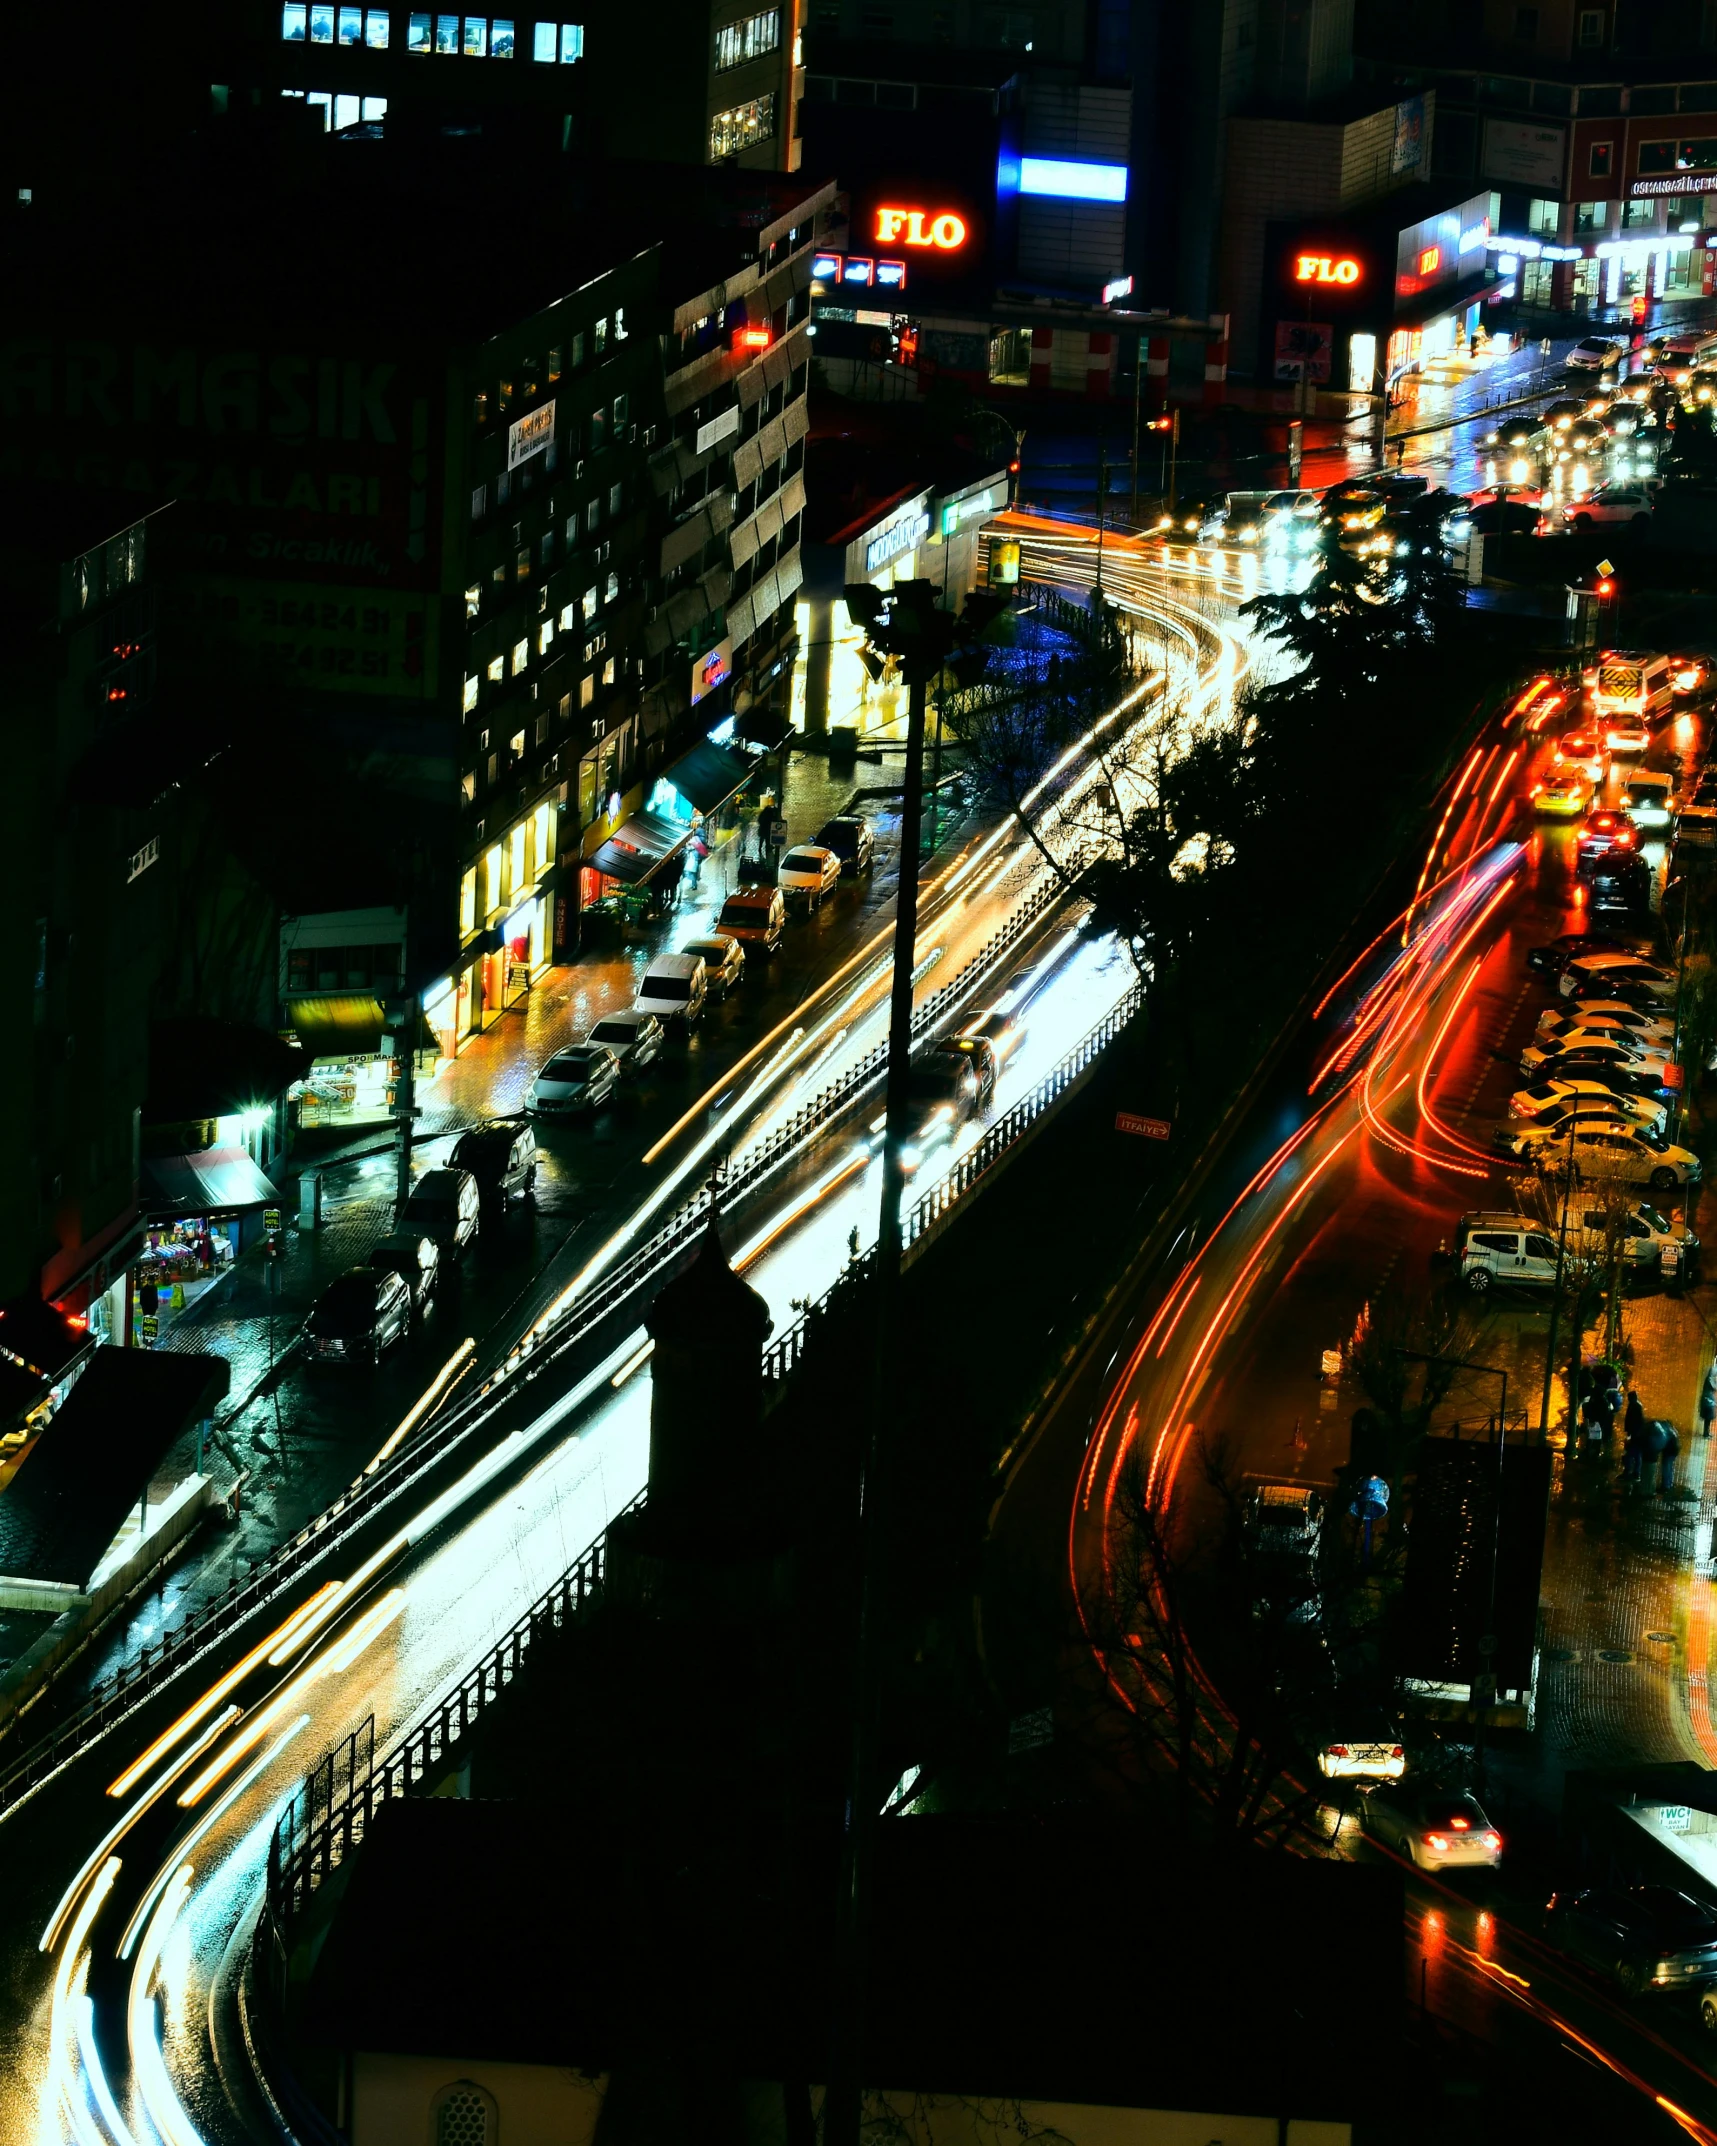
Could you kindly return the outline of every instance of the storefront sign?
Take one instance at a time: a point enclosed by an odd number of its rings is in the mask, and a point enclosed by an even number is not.
[[[1125,164],[1110,164],[1081,160],[1022,156],[1019,162],[1018,190],[1022,195],[1046,198],[1121,203],[1127,200],[1128,168]]]
[[[1102,290],[1102,303],[1109,306],[1121,298],[1132,296],[1134,289],[1134,278],[1131,274],[1106,282]]]
[[[1352,257],[1302,253],[1295,257],[1294,280],[1299,283],[1352,286],[1360,282],[1363,273],[1361,263]]]
[[[965,218],[950,210],[935,211],[920,207],[879,206],[875,213],[874,238],[880,244],[898,244],[912,248],[933,248],[945,251],[956,250],[965,243],[969,231]]]
[[[733,644],[731,638],[725,638],[712,649],[697,659],[691,666],[690,701],[694,706],[728,680],[732,674]]]
[[[1437,273],[1441,265],[1442,257],[1440,245],[1433,245],[1420,250],[1417,257],[1417,272],[1420,277],[1429,277]]]
[[[556,398],[551,397],[546,403],[512,423],[508,432],[508,469],[513,469],[547,447],[553,438]]]
[[[928,533],[930,524],[928,512],[920,507],[908,511],[887,525],[866,545],[865,570],[867,574],[873,573],[901,554],[916,547]]]
[[[1483,130],[1483,176],[1560,196],[1564,174],[1566,130],[1560,126],[1534,124],[1498,119],[1486,119]]]
[[[223,683],[289,684],[323,690],[412,699],[432,699],[437,691],[437,607],[421,597],[383,590],[365,590],[360,597],[342,595],[325,585],[253,582],[228,577],[190,576],[163,593],[163,610],[181,630],[182,651],[200,675]]]
[[[1172,1133],[1172,1124],[1168,1121],[1127,1112],[1117,1112],[1115,1120],[1115,1129],[1119,1132],[1162,1141],[1168,1140]]]
[[[969,521],[982,518],[996,509],[991,489],[986,488],[980,492],[944,505],[941,514],[941,534],[945,537],[955,532]]]

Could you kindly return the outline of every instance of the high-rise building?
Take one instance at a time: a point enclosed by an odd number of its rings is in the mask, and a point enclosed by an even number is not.
[[[152,779],[156,710],[155,552],[164,514],[143,497],[104,490],[8,485],[0,488],[0,701],[7,710],[7,771],[0,802],[7,913],[0,964],[0,1022],[8,1039],[0,1082],[7,1137],[0,1145],[0,1301],[59,1297],[82,1313],[123,1269],[136,1219],[142,1106],[147,1092],[150,1006],[166,924],[162,893],[173,866],[162,862],[169,778]]]
[[[306,140],[296,165],[196,159],[133,195],[111,273],[95,284],[79,268],[76,201],[37,203],[9,218],[10,332],[0,344],[0,467],[50,483],[132,485],[176,496],[184,539],[162,629],[176,672],[197,684],[199,719],[267,735],[283,789],[303,807],[290,910],[302,919],[308,882],[331,912],[384,900],[408,907],[402,985],[419,991],[444,1056],[497,1012],[544,961],[577,945],[579,907],[603,882],[579,868],[645,807],[678,749],[721,719],[785,697],[796,570],[809,268],[817,218],[833,195],[766,172],[591,168],[558,155],[513,157],[464,139],[399,158],[385,141]],[[389,800],[353,839],[342,793],[361,783]],[[293,1025],[314,1051],[319,1012],[311,992],[293,1000]]]

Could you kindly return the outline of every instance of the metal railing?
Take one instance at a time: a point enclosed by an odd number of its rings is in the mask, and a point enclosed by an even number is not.
[[[429,1714],[408,1730],[379,1765],[373,1758],[373,1716],[313,1769],[277,1823],[268,1852],[268,1903],[278,1929],[302,1912],[318,1887],[359,1843],[375,1810],[390,1799],[408,1795],[435,1772],[476,1720],[514,1680],[537,1637],[566,1627],[599,1589],[606,1567],[607,1533],[603,1533]],[[990,1126],[980,1142],[902,1218],[903,1241],[908,1246],[927,1233],[1025,1131],[1057,1107],[1142,1005],[1143,989],[1136,982],[1036,1086]],[[868,1257],[851,1267],[764,1352],[764,1376],[779,1384],[801,1361],[818,1312],[868,1264]],[[623,1511],[634,1512],[645,1503],[642,1493]]]
[[[433,1421],[373,1475],[359,1478],[286,1542],[96,1688],[78,1711],[26,1751],[0,1778],[0,1821],[73,1755],[258,1609],[279,1596],[308,1567],[441,1457],[511,1395],[515,1381],[542,1374],[672,1266],[707,1223],[710,1195],[706,1187],[684,1204],[654,1236],[582,1297],[553,1325],[521,1341],[471,1394]],[[725,1208],[755,1194],[797,1157],[799,1150],[885,1077],[888,1046],[879,1044],[761,1141],[731,1162],[720,1193]],[[914,1036],[932,1030],[1064,894],[1059,884],[1047,877],[1029,892],[966,965],[913,1011]]]
[[[374,1813],[389,1800],[408,1795],[434,1773],[475,1722],[517,1677],[532,1646],[543,1636],[566,1628],[599,1589],[605,1567],[607,1535],[604,1531],[437,1705],[411,1728],[378,1764],[375,1759],[373,1715],[314,1767],[283,1813],[270,1839],[266,1899],[277,1926],[283,1926],[304,1910],[316,1890],[360,1842]],[[622,1510],[628,1514],[642,1507],[642,1495]]]

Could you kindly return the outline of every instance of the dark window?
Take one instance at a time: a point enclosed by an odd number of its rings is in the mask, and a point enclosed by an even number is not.
[[[1608,141],[1591,143],[1589,157],[1589,176],[1596,178],[1607,178],[1611,176],[1614,144]]]
[[[1514,39],[1519,42],[1536,43],[1539,24],[1539,10],[1536,6],[1516,8],[1514,22]]]
[[[1641,142],[1637,147],[1637,170],[1641,175],[1669,173],[1676,169],[1677,144],[1674,139]]]

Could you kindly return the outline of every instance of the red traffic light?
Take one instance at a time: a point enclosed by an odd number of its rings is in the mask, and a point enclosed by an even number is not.
[[[1596,584],[1595,593],[1602,598],[1607,598],[1614,593],[1614,584],[1612,580],[1604,579]]]
[[[1009,461],[1008,468],[1009,475],[1018,475],[1021,469],[1021,464],[1020,459],[1016,458]]]

